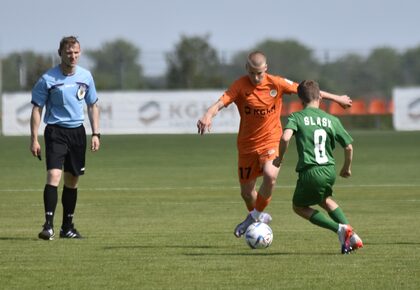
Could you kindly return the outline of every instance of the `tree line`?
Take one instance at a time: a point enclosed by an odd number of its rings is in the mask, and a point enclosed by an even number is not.
[[[331,61],[320,61],[315,55],[312,49],[292,39],[282,40],[268,39],[256,44],[252,49],[236,52],[227,62],[210,43],[210,35],[187,36],[182,35],[172,51],[165,53],[167,68],[163,76],[153,77],[145,76],[140,61],[141,49],[123,38],[104,43],[99,49],[83,50],[91,64],[89,68],[94,76],[98,91],[127,90],[198,89],[224,89],[234,80],[245,73],[245,60],[250,50],[261,50],[268,56],[269,73],[281,75],[298,82],[304,79],[316,79],[324,90],[347,94],[355,98],[391,98],[393,88],[399,86],[420,86],[420,46],[400,52],[390,47],[382,47],[374,49],[366,56],[354,53],[349,53]],[[59,62],[59,58],[28,51],[20,53],[16,52],[3,57],[2,64],[3,91],[9,92],[30,90],[42,73]]]

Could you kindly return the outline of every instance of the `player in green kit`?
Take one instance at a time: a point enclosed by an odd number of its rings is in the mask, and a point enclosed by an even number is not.
[[[298,85],[298,95],[304,106],[303,110],[291,114],[280,141],[279,156],[272,162],[275,166],[280,167],[291,138],[294,134],[299,158],[296,168],[299,176],[297,182],[293,198],[293,209],[295,213],[316,225],[330,230],[338,234],[342,254],[347,254],[356,249],[363,247],[363,242],[353,230],[348,221],[343,211],[331,197],[333,192],[332,188],[336,178],[335,163],[332,153],[337,142],[344,148],[345,158],[343,166],[339,175],[346,178],[351,176],[351,168],[353,151],[352,138],[343,127],[340,121],[335,117],[319,109],[320,93],[318,82],[306,80]],[[312,208],[313,205],[318,205],[328,212],[329,217],[316,209]]]

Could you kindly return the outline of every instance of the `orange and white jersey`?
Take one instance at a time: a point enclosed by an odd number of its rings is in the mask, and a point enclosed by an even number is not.
[[[236,80],[220,98],[226,108],[232,103],[236,103],[241,119],[237,142],[239,154],[247,154],[255,151],[270,144],[278,144],[282,133],[282,128],[280,119],[283,94],[297,93],[298,83],[293,82],[282,77],[266,74],[261,83],[256,86],[254,86],[246,75]]]

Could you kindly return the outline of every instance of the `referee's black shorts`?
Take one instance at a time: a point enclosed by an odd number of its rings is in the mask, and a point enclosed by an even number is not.
[[[82,125],[76,128],[66,128],[55,125],[47,125],[45,129],[44,135],[46,151],[46,158],[47,170],[54,169],[59,169],[63,170],[64,166],[64,172],[68,172],[75,176],[83,175],[85,170],[86,139],[86,132],[84,126]]]

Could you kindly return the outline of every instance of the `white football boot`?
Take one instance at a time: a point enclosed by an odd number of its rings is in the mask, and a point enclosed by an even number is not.
[[[340,244],[341,244],[341,253],[344,254],[349,254],[352,250],[350,239],[353,234],[353,230],[351,226],[349,225],[347,225],[339,224],[339,228],[337,232]]]
[[[354,232],[353,233],[350,238],[350,245],[352,248],[352,250],[356,250],[363,247],[363,243],[360,237]]]

